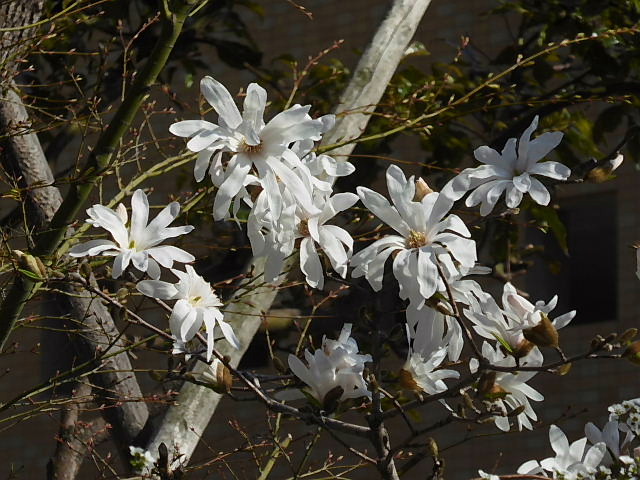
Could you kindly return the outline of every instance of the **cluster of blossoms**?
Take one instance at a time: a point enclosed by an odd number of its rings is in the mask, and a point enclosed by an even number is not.
[[[634,399],[609,408],[612,417],[601,430],[592,423],[585,425],[585,436],[571,443],[561,429],[555,425],[551,425],[549,432],[550,443],[555,455],[540,461],[534,460],[527,461],[518,468],[518,475],[538,475],[560,480],[638,480],[640,473],[640,449],[631,447],[637,436],[630,425],[637,425],[635,420],[629,420],[629,414],[637,412],[640,399]],[[482,477],[491,480],[499,480],[498,476],[480,472]]]
[[[385,174],[390,199],[362,185],[355,193],[333,193],[334,179],[353,173],[353,164],[313,152],[316,143],[335,125],[334,115],[311,118],[309,106],[294,105],[265,122],[266,91],[255,83],[248,86],[241,113],[228,90],[213,78],[205,77],[201,83],[202,94],[218,115],[217,123],[201,120],[183,120],[170,126],[171,133],[188,139],[186,148],[198,154],[193,173],[198,183],[208,176],[217,189],[213,203],[213,219],[236,219],[241,208],[248,208],[247,232],[254,256],[265,258],[265,280],[279,283],[285,260],[299,247],[300,268],[309,286],[322,289],[325,281],[321,252],[336,273],[345,279],[351,265],[353,278],[364,277],[376,292],[382,289],[386,262],[392,257],[392,273],[398,283],[400,298],[408,301],[406,330],[409,344],[408,357],[400,373],[400,382],[405,388],[433,395],[448,389],[446,381],[460,377],[460,372],[447,368],[445,361],[458,362],[465,343],[462,326],[463,315],[484,342],[480,348],[482,359],[472,358],[468,367],[476,375],[484,362],[514,369],[499,373],[484,382],[483,400],[492,404],[502,413],[494,418],[499,429],[531,428],[536,416],[529,401],[541,401],[544,397],[526,384],[536,373],[517,371],[517,366],[542,366],[542,353],[538,347],[558,347],[557,330],[570,323],[575,311],[549,319],[558,299],[532,304],[509,283],[505,284],[501,306],[468,276],[488,271],[477,265],[476,245],[464,221],[450,210],[468,191],[467,206],[481,205],[480,213],[485,216],[493,210],[503,192],[507,208],[517,208],[526,192],[539,204],[549,204],[549,190],[533,175],[546,176],[556,181],[568,179],[571,171],[559,162],[541,161],[561,141],[562,133],[552,131],[530,139],[539,122],[537,116],[519,139],[509,139],[501,153],[483,145],[473,152],[483,166],[465,169],[439,192],[432,191],[422,179],[407,178],[400,168],[391,165]],[[87,210],[92,225],[108,230],[115,241],[94,239],[71,249],[72,256],[107,255],[116,256],[112,272],[117,279],[130,264],[151,278],[138,281],[137,290],[152,298],[175,301],[169,321],[177,352],[188,352],[187,344],[204,325],[207,333],[207,358],[212,358],[215,331],[220,331],[230,344],[238,347],[238,339],[220,310],[222,304],[208,283],[188,264],[183,271],[172,268],[174,263],[191,263],[195,257],[176,247],[160,245],[164,240],[190,232],[193,227],[167,227],[179,214],[179,204],[171,203],[147,226],[149,207],[146,195],[140,189],[133,194],[130,223],[124,206],[114,210],[98,204]],[[295,356],[288,357],[291,370],[310,388],[310,394],[323,405],[330,393],[338,399],[371,396],[362,373],[371,356],[360,354],[355,340],[350,337],[351,326],[346,324],[337,341],[324,339],[322,348],[305,354],[307,365]],[[331,223],[336,216],[359,202],[394,231],[353,255],[353,238],[344,228]],[[178,279],[177,284],[159,280],[161,266],[169,269]]]
[[[328,406],[333,402],[353,398],[365,397],[370,398],[371,394],[367,389],[363,375],[365,363],[373,361],[371,355],[360,355],[357,343],[351,336],[352,324],[345,324],[337,341],[323,338],[322,347],[312,353],[306,349],[304,354],[308,367],[294,354],[289,355],[288,361],[291,371],[309,387],[309,393],[323,406]]]

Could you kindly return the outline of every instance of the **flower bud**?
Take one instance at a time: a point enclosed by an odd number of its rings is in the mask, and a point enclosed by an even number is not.
[[[623,332],[619,338],[619,343],[623,345],[628,343],[634,339],[637,335],[638,333],[638,329],[632,327]]]
[[[420,202],[425,196],[429,194],[434,192],[434,190],[430,188],[426,181],[420,177],[415,181],[415,192],[414,201]]]
[[[491,392],[495,385],[496,375],[496,371],[492,371],[488,372],[484,372],[481,376],[478,382],[477,388],[477,392],[478,396],[484,397]]]
[[[541,320],[537,325],[531,328],[523,330],[523,334],[526,339],[538,347],[548,347],[559,348],[559,336],[555,327],[549,319],[547,315],[541,312],[540,314]]]
[[[229,393],[231,389],[233,379],[230,371],[219,359],[215,358],[210,366],[210,371],[203,373],[204,380],[208,383],[213,390],[218,393]]]
[[[330,390],[325,396],[323,400],[323,409],[328,412],[333,412],[337,409],[339,401],[344,393],[344,388],[338,385]]]
[[[407,390],[414,391],[421,391],[421,389],[415,381],[413,377],[410,372],[404,369],[400,369],[398,376],[398,382],[401,387]]]
[[[522,358],[529,354],[535,346],[533,343],[526,339],[522,339],[513,350],[513,356],[517,358]]]
[[[635,341],[629,345],[623,353],[622,357],[627,359],[632,363],[640,365],[640,341]]]

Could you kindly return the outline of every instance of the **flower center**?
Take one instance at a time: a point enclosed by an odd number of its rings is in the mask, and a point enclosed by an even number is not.
[[[200,296],[196,296],[191,298],[191,303],[195,305],[199,303],[202,299],[202,297]]]
[[[129,244],[129,249],[135,249],[135,241],[133,240],[131,240]]]
[[[298,228],[299,233],[303,236],[307,237],[310,236],[310,233],[308,225],[308,219],[304,219],[300,221]]]
[[[407,248],[419,248],[428,244],[429,243],[426,234],[422,232],[418,232],[413,230],[411,230],[406,240],[406,244]]]
[[[261,141],[258,145],[250,145],[245,142],[247,141],[243,139],[242,143],[240,145],[240,151],[243,152],[251,154],[261,152],[263,145]]]

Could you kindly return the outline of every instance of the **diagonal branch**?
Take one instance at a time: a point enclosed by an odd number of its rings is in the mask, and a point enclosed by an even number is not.
[[[338,119],[334,130],[326,135],[323,144],[355,139],[364,131],[371,113],[382,96],[431,0],[395,0],[387,16],[380,26],[362,57],[347,88],[335,110],[337,114],[346,113]],[[161,443],[166,444],[180,463],[187,463],[194,451],[203,432],[220,402],[221,396],[207,388],[186,382],[180,392],[177,403],[169,408],[146,448],[155,456]],[[223,341],[216,345],[221,354],[230,356],[232,366],[237,366],[258,329],[260,322],[260,314],[267,312],[275,298],[278,289],[267,285],[247,293],[241,287],[232,297],[230,310],[225,315],[225,320],[231,324],[238,335],[242,348],[236,351]],[[257,258],[250,267],[253,273],[252,284],[262,285],[263,259]],[[333,154],[344,158],[350,154],[355,145],[351,144],[334,150]],[[202,372],[210,367],[199,361],[193,371]],[[293,263],[291,258],[282,270],[288,271]]]

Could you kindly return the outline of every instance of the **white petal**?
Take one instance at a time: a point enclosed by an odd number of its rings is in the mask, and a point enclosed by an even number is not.
[[[258,132],[264,127],[263,117],[267,99],[267,91],[256,83],[251,83],[247,88],[247,93],[245,97],[243,108],[243,119],[246,125],[250,126],[253,131]]]
[[[320,230],[320,239],[319,244],[329,259],[334,269],[342,278],[346,278],[348,257],[343,245],[336,237],[331,234],[331,230],[324,227]]]
[[[69,251],[69,255],[73,257],[92,256],[98,255],[104,251],[107,250],[113,249],[117,251],[119,249],[114,242],[104,239],[96,239],[76,245]]]
[[[531,184],[531,179],[528,173],[526,171],[520,175],[513,177],[512,181],[514,185],[520,192],[524,193],[528,192]]]
[[[205,76],[200,83],[201,91],[207,101],[216,111],[224,122],[225,126],[235,130],[242,122],[242,118],[236,105],[230,93],[222,84],[211,77]]]
[[[177,339],[183,342],[188,342],[193,338],[200,328],[202,324],[202,319],[198,317],[196,309],[191,306],[187,300],[183,299],[179,299],[174,306],[169,321],[171,332]]]
[[[533,177],[531,179],[531,186],[529,192],[529,194],[534,201],[540,205],[545,206],[549,204],[550,200],[550,194],[546,187],[539,181]]]
[[[322,265],[312,239],[308,237],[302,239],[300,247],[300,265],[301,271],[305,274],[306,282],[313,288],[323,289],[324,278]]]
[[[391,207],[387,199],[378,193],[371,190],[365,187],[357,187],[358,194],[364,205],[376,216],[385,223],[390,226],[399,233],[405,237],[409,235],[410,229],[405,221],[400,216],[395,208]]]
[[[149,210],[149,205],[147,196],[141,189],[137,189],[134,193],[131,200],[132,211],[131,215],[130,240],[137,242],[144,241],[144,232],[147,226]]]
[[[190,137],[204,130],[208,130],[210,131],[219,128],[214,124],[206,121],[200,120],[185,120],[173,124],[169,127],[169,131],[173,134],[177,136],[184,137]]]
[[[193,262],[196,258],[189,253],[177,247],[170,245],[164,245],[162,246],[154,247],[147,250],[148,254],[156,260],[161,265],[166,268],[171,268],[174,262],[185,263]]]
[[[530,142],[526,166],[527,170],[532,167],[537,162],[543,158],[559,145],[563,137],[563,133],[558,131],[554,132],[547,132],[537,137]]]
[[[523,192],[517,188],[515,184],[510,184],[507,189],[505,200],[507,207],[511,208],[515,208],[519,205],[522,200],[523,196]]]
[[[139,292],[149,297],[165,300],[172,300],[178,292],[174,284],[162,281],[154,280],[144,280],[137,283],[136,287]]]
[[[566,180],[571,174],[571,170],[567,167],[561,163],[552,161],[546,161],[548,162],[537,163],[528,169],[529,174],[536,174],[548,177],[553,179],[560,180]]]
[[[198,153],[197,159],[194,166],[194,176],[196,181],[199,182],[203,180],[209,166],[210,160],[213,154],[213,150],[209,149],[204,149]]]
[[[118,278],[122,275],[123,271],[127,268],[130,262],[131,252],[127,250],[121,253],[115,257],[114,262],[112,269],[112,278]]]
[[[213,211],[214,220],[219,220],[224,219],[227,214],[233,197],[239,192],[250,169],[252,164],[248,156],[244,155],[236,155],[236,160],[233,164],[227,171],[227,176],[217,192],[214,202]]]

